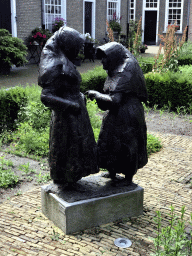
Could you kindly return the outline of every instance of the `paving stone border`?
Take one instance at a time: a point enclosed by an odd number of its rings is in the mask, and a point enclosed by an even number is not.
[[[119,256],[149,256],[154,249],[153,244],[149,237],[155,237],[156,226],[153,220],[156,214],[156,210],[160,210],[162,214],[164,227],[168,222],[168,216],[171,204],[175,207],[175,211],[179,216],[182,205],[186,205],[186,211],[185,215],[186,223],[190,220],[190,214],[192,211],[192,189],[189,182],[190,176],[192,172],[192,138],[187,136],[179,136],[167,134],[153,133],[155,136],[159,137],[163,145],[163,149],[159,152],[151,156],[148,163],[144,168],[140,169],[134,177],[134,182],[144,188],[144,214],[136,218],[132,218],[110,223],[72,235],[66,235],[42,214],[41,209],[41,189],[37,188],[15,197],[1,204],[0,211],[0,255],[5,256],[37,255],[42,256],[86,255]],[[129,238],[132,242],[131,248],[119,248],[114,245],[114,240],[119,237],[124,237]]]

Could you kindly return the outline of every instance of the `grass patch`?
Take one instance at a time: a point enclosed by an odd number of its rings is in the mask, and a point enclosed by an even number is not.
[[[17,176],[13,173],[9,167],[14,165],[13,164],[11,161],[7,160],[4,159],[4,157],[0,157],[0,187],[3,188],[11,187],[15,186],[18,182],[19,180],[18,176]]]
[[[7,152],[21,156],[25,156],[37,159],[43,157],[47,157],[49,150],[49,128],[50,124],[51,110],[43,105],[40,100],[41,88],[35,85],[30,87],[26,87],[26,93],[28,100],[27,104],[21,107],[18,113],[18,118],[16,122],[17,130],[8,132],[6,131],[0,135],[0,139],[1,145],[5,144],[9,145]],[[96,141],[97,141],[100,131],[102,120],[102,112],[98,107],[95,101],[87,100],[87,107],[91,123]],[[148,149],[148,154],[154,153],[160,150],[161,145],[158,139],[151,135],[148,135],[148,141],[147,145]],[[28,168],[25,168],[26,173]]]

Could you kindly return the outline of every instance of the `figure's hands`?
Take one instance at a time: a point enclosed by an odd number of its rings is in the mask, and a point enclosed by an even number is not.
[[[70,111],[74,114],[79,114],[81,110],[80,105],[77,103],[73,103],[72,105],[71,103]]]
[[[92,100],[95,99],[98,94],[98,92],[94,90],[88,90],[90,91],[86,91],[85,94],[86,95],[88,95],[86,96]]]

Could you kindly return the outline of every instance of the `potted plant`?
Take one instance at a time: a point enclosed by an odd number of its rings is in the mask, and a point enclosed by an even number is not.
[[[64,26],[65,24],[66,26],[66,20],[60,17],[56,17],[54,20],[53,24],[52,25],[52,32],[54,33],[60,29],[60,27]]]
[[[116,11],[113,15],[113,19],[109,21],[109,26],[113,31],[114,36],[117,40],[118,38],[118,37],[122,29],[121,24],[120,26],[120,21],[122,17],[118,18],[116,15]]]
[[[144,46],[143,43],[140,47],[140,51],[141,53],[145,53],[145,50],[148,49],[147,45],[145,44]]]
[[[52,35],[52,34],[49,30],[36,27],[36,28],[32,30],[31,34],[26,38],[26,44],[29,45],[39,45],[44,46],[46,42]]]
[[[6,29],[0,29],[0,72],[4,74],[9,74],[12,65],[16,65],[16,67],[20,66],[26,63],[27,63],[26,57],[27,53],[27,48],[24,44],[23,40],[12,36]]]

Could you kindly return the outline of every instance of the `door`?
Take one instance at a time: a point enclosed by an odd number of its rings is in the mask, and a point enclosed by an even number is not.
[[[6,29],[11,33],[12,33],[11,24],[11,11],[10,0],[0,0],[0,28],[2,28]]]
[[[156,43],[156,32],[157,16],[157,11],[145,11],[145,18],[144,35],[144,43],[148,45],[155,45]]]
[[[85,15],[84,19],[85,17],[85,23],[84,21],[85,27],[85,33],[89,33],[92,37],[92,2],[85,2]]]

